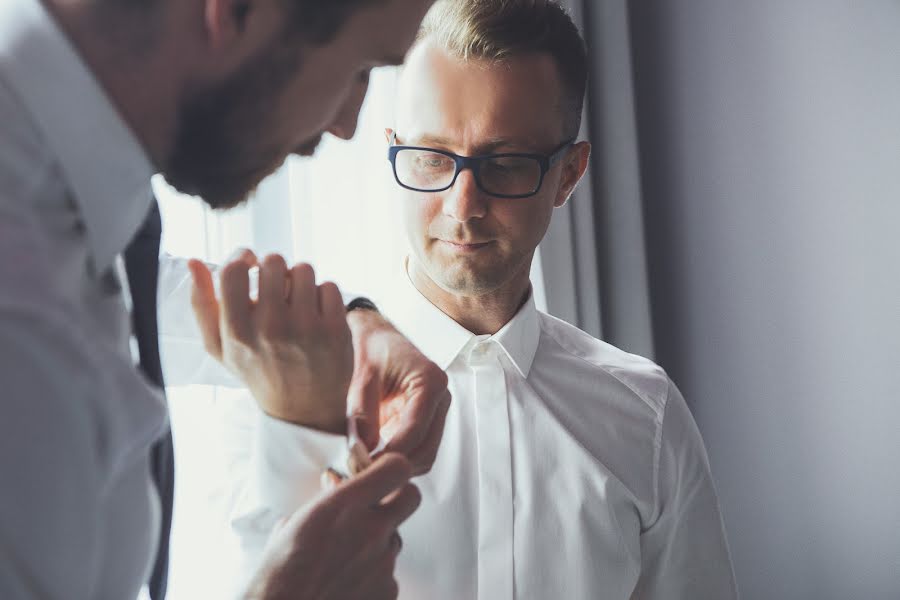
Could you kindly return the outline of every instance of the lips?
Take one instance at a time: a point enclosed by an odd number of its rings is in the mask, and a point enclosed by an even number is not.
[[[474,251],[486,247],[491,243],[490,241],[484,242],[459,241],[443,240],[439,240],[444,244],[457,251]]]

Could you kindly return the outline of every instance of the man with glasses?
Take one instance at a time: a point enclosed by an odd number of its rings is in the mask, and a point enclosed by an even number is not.
[[[556,3],[530,0],[439,0],[428,14],[400,78],[395,125],[385,135],[412,252],[399,275],[398,298],[383,305],[395,324],[448,374],[454,399],[433,471],[416,480],[424,496],[419,512],[403,526],[404,549],[397,560],[400,598],[437,600],[582,598],[683,600],[736,598],[735,584],[719,509],[703,443],[682,396],[663,370],[648,360],[622,352],[536,309],[528,275],[535,251],[548,227],[553,210],[566,202],[587,168],[590,145],[576,140],[586,82],[586,51],[575,25]],[[236,442],[247,446],[247,463],[231,522],[249,556],[257,555],[284,510],[301,505],[316,495],[315,475],[329,465],[345,471],[342,438],[311,429],[284,425]],[[382,436],[389,439],[396,424],[390,401],[382,409]],[[349,485],[332,469],[328,485]]]

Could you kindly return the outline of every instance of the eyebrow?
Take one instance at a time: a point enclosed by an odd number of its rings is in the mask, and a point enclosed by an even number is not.
[[[541,146],[533,139],[516,140],[505,138],[495,138],[487,140],[475,147],[473,154],[486,154],[491,153],[498,148],[505,146],[518,147],[533,149]],[[416,145],[446,147],[454,145],[450,139],[441,136],[425,134],[404,143],[411,145]]]

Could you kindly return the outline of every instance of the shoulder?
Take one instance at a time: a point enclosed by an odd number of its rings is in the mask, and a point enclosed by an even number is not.
[[[612,475],[628,490],[643,518],[649,518],[653,513],[656,484],[656,470],[662,433],[671,387],[669,377],[661,367],[649,359],[626,352],[552,316],[539,313],[540,335],[537,352],[527,382],[537,394],[543,406],[563,428],[562,434],[576,441],[608,475]]]
[[[568,323],[545,313],[539,313],[541,332],[541,344],[549,351],[541,356],[553,356],[568,363],[570,369],[598,379],[612,379],[620,385],[627,396],[640,401],[660,420],[664,412],[671,383],[664,369],[649,359],[627,352],[596,338]]]

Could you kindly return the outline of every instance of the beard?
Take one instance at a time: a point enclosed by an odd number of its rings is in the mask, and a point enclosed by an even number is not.
[[[290,79],[301,66],[299,42],[279,40],[228,80],[211,88],[187,94],[181,104],[173,149],[162,173],[170,185],[183,193],[200,197],[214,209],[232,208],[245,201],[264,178],[276,171],[294,149],[284,149],[265,142],[266,134],[277,126],[272,116]],[[318,133],[301,146],[300,152],[311,155],[322,135]]]

